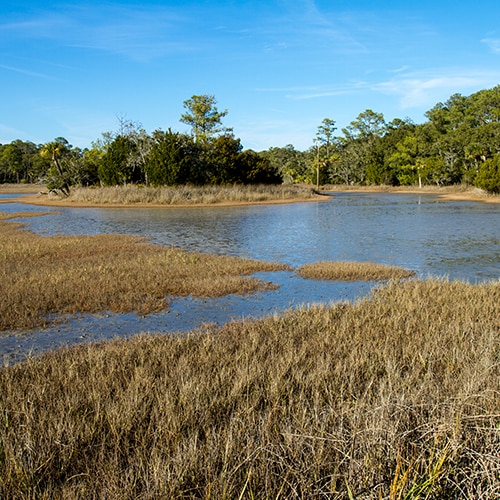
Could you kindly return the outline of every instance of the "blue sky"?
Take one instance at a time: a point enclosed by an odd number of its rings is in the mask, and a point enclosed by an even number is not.
[[[338,132],[368,108],[383,114],[386,120],[409,117],[417,124],[425,121],[424,113],[456,92],[465,95],[500,84],[500,4],[499,0],[454,1],[332,0],[182,1],[105,1],[2,0],[0,7],[0,144],[20,139],[41,144],[62,136],[75,146],[88,147],[106,131],[117,131],[119,118],[139,123],[150,133],[155,129],[189,131],[179,120],[185,100],[196,94],[215,94],[219,110],[228,109],[223,125],[230,126],[245,148],[258,150],[290,144],[303,151],[311,146],[318,127],[325,116],[336,121]]]

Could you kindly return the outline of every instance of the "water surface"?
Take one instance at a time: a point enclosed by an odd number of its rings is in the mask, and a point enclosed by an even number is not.
[[[336,193],[329,201],[289,204],[234,207],[155,208],[46,208],[12,202],[0,205],[0,210],[7,212],[52,210],[53,215],[20,220],[30,229],[41,235],[117,233],[144,236],[154,243],[210,253],[232,255],[286,263],[295,268],[304,263],[326,260],[370,261],[413,269],[421,276],[444,276],[474,283],[500,278],[500,209],[499,205],[464,201],[444,201],[433,195],[374,193]],[[207,322],[222,323],[234,318],[256,317],[311,303],[353,299],[368,293],[374,283],[345,283],[304,280],[289,272],[261,274],[262,278],[279,284],[280,290],[242,297],[232,296],[219,299],[175,299],[169,312],[142,317],[134,315],[85,315],[53,328],[0,337],[0,352],[5,360],[17,360],[21,351],[37,353],[63,344],[129,335],[145,331],[167,332],[190,329]]]

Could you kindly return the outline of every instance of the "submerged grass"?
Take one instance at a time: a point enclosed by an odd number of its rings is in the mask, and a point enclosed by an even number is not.
[[[413,277],[416,273],[413,271],[398,267],[368,262],[325,261],[302,265],[297,270],[297,274],[303,278],[321,280],[358,281],[382,281],[392,279],[403,279]]]
[[[500,282],[477,285],[433,279],[393,282],[374,291],[371,297],[356,302],[311,307],[260,320],[230,323],[224,327],[200,330],[185,336],[139,336],[129,339],[62,349],[0,371],[0,498],[28,498],[198,498],[213,499],[262,498],[405,499],[497,499],[500,495]]]
[[[220,296],[232,293],[245,293],[274,287],[248,275],[257,271],[268,271],[286,269],[287,265],[252,260],[187,252],[176,248],[165,248],[149,244],[142,238],[119,235],[69,236],[42,237],[21,229],[22,224],[2,221],[22,214],[0,214],[0,330],[44,325],[50,313],[95,312],[105,310],[116,312],[136,311],[143,314],[161,310],[168,307],[168,295]]]

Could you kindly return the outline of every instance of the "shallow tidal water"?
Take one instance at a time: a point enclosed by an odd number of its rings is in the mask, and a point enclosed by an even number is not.
[[[404,267],[416,271],[419,277],[438,276],[474,282],[500,279],[500,206],[493,204],[463,201],[444,201],[433,195],[374,193],[336,193],[328,201],[289,204],[236,207],[171,208],[53,208],[22,204],[15,202],[1,204],[0,210],[7,213],[51,211],[55,213],[41,217],[19,219],[29,229],[41,235],[114,233],[140,235],[157,244],[213,253],[284,262],[295,268],[306,263],[324,260],[368,261]],[[49,328],[0,334],[0,363],[9,364],[62,345],[128,336],[143,332],[165,333],[190,330],[206,323],[221,324],[233,319],[254,318],[313,303],[355,299],[367,295],[376,283],[352,283],[303,280],[292,272],[258,273],[262,279],[279,285],[279,290],[244,296],[231,296],[215,299],[174,298],[168,311],[143,317],[134,314],[114,315],[105,313],[66,318]]]

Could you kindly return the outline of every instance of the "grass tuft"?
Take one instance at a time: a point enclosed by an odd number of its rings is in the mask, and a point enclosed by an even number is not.
[[[297,270],[298,275],[306,279],[325,280],[354,281],[383,281],[393,279],[403,279],[413,277],[416,273],[413,271],[398,267],[368,262],[323,261],[314,263],[302,265]]]

